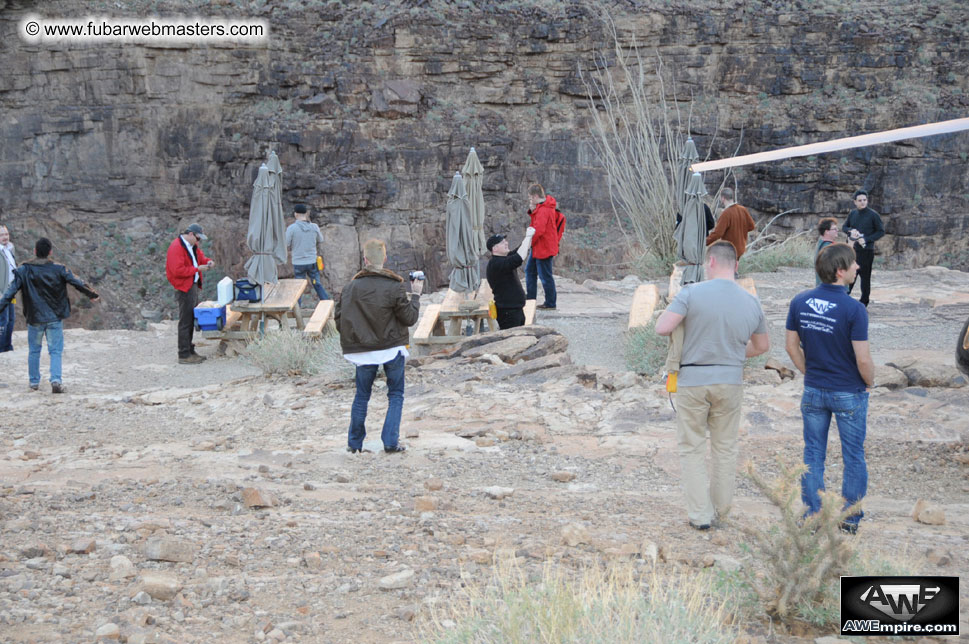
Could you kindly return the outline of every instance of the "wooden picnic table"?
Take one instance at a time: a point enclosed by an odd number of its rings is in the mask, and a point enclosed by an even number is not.
[[[281,328],[288,328],[290,319],[294,320],[296,329],[303,330],[305,326],[299,304],[300,297],[307,291],[309,283],[307,279],[280,279],[277,284],[263,284],[263,300],[256,302],[242,300],[234,301],[227,307],[227,318],[225,328],[221,331],[202,331],[203,337],[227,340],[234,339],[245,340],[264,333],[266,318],[275,319]],[[234,328],[237,321],[239,328]]]

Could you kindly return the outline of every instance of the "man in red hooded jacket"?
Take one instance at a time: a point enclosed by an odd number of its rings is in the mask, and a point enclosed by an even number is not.
[[[529,215],[531,219],[531,226],[535,231],[533,238],[531,252],[525,268],[526,288],[526,299],[537,299],[537,278],[541,278],[545,299],[544,303],[538,306],[539,309],[556,309],[556,290],[553,275],[553,257],[559,253],[559,244],[565,223],[560,227],[556,201],[551,195],[546,195],[542,186],[536,183],[529,186],[527,193],[530,205]]]
[[[178,334],[178,362],[182,364],[199,364],[206,358],[196,353],[192,342],[194,331],[194,309],[198,301],[198,293],[202,286],[201,272],[208,270],[214,266],[214,262],[205,256],[198,242],[207,238],[199,224],[190,224],[183,233],[173,240],[168,249],[166,260],[166,277],[174,288],[179,311]]]

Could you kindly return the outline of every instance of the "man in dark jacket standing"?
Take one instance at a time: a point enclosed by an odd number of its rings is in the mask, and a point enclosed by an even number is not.
[[[198,242],[207,238],[199,224],[191,224],[180,236],[173,240],[168,249],[166,259],[166,277],[174,288],[179,312],[178,331],[178,363],[183,364],[198,364],[206,359],[195,352],[193,341],[194,329],[194,309],[198,301],[198,293],[202,287],[202,272],[211,269],[215,263],[203,254]]]
[[[14,271],[14,278],[0,300],[0,315],[7,308],[18,291],[22,293],[23,309],[28,328],[28,359],[29,385],[32,390],[38,390],[40,383],[40,356],[43,340],[46,336],[50,360],[50,380],[53,393],[58,394],[67,392],[62,380],[63,322],[70,314],[70,305],[66,288],[68,283],[94,301],[98,301],[98,294],[90,289],[64,266],[53,262],[50,258],[52,243],[47,238],[40,238],[35,245],[35,258],[24,263]]]
[[[409,338],[408,328],[418,321],[420,306],[419,297],[423,288],[423,280],[411,280],[412,296],[408,296],[401,277],[383,267],[386,257],[386,246],[382,241],[371,239],[364,244],[364,269],[357,273],[344,288],[335,309],[335,322],[340,335],[341,348],[345,358],[356,366],[355,382],[356,392],[352,405],[347,450],[352,453],[362,452],[366,434],[365,423],[372,388],[379,366],[383,365],[388,387],[388,405],[381,436],[385,453],[398,453],[406,450],[399,442],[399,430],[404,398],[404,370]]]
[[[871,276],[876,241],[884,236],[885,232],[879,213],[868,207],[868,193],[864,190],[857,190],[854,195],[854,201],[856,209],[851,210],[845,223],[844,229],[854,243],[853,247],[855,251],[858,265],[857,277],[861,279],[861,294],[860,301],[866,308],[869,303]],[[850,295],[855,282],[853,280],[847,289]]]

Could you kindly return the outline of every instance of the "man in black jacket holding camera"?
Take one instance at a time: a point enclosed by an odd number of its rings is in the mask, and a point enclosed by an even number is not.
[[[845,223],[844,228],[853,244],[858,265],[857,277],[861,279],[861,294],[860,301],[866,308],[869,303],[872,267],[874,258],[875,242],[886,234],[879,214],[868,206],[868,193],[864,190],[859,190],[854,193],[854,201],[856,209],[851,210]],[[848,288],[849,295],[854,285],[853,281]]]

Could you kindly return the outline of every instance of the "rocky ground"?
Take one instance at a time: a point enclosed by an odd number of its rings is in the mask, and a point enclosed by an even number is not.
[[[380,380],[371,405],[371,453],[350,456],[344,449],[353,385],[344,375],[266,379],[239,357],[217,357],[214,342],[199,346],[210,359],[200,366],[177,365],[173,324],[152,324],[147,332],[68,330],[65,373],[68,395],[27,391],[25,333],[15,334],[15,352],[0,355],[0,637],[5,642],[78,642],[119,639],[129,642],[409,642],[419,639],[418,624],[468,584],[488,580],[494,555],[519,557],[524,566],[538,568],[547,558],[572,567],[598,559],[622,558],[647,566],[654,548],[662,566],[747,565],[739,523],[763,524],[775,511],[746,480],[739,481],[733,524],[704,534],[688,527],[680,496],[673,413],[661,383],[626,372],[620,354],[635,278],[616,282],[561,283],[557,313],[540,312],[537,328],[472,341],[451,355],[417,357],[409,363],[402,434],[409,450],[398,456],[380,451],[378,420],[386,409]],[[967,575],[969,566],[969,390],[952,365],[955,338],[969,311],[969,274],[932,268],[876,274],[871,308],[873,353],[880,370],[870,406],[868,452],[871,483],[858,543],[887,557],[909,556],[922,574]],[[800,452],[799,378],[785,379],[775,370],[748,373],[741,452],[766,474],[778,471],[777,457],[796,462]],[[771,325],[772,355],[787,365],[782,338],[787,301],[811,279],[808,270],[754,276]],[[753,623],[750,641],[807,641],[829,633],[779,634]],[[836,442],[829,452],[828,486],[837,489],[842,464]],[[929,507],[916,522],[911,511],[920,498]]]

